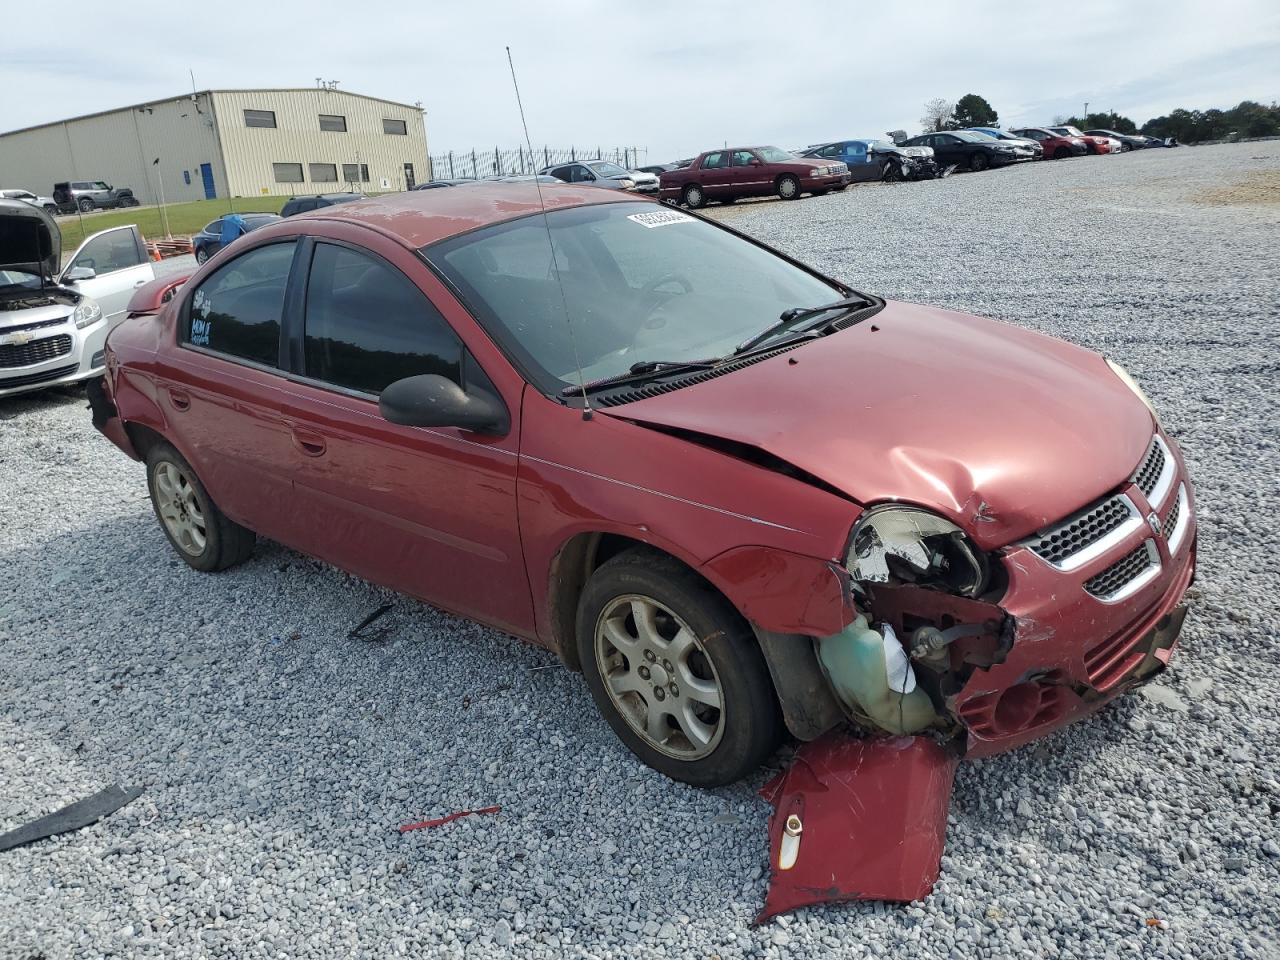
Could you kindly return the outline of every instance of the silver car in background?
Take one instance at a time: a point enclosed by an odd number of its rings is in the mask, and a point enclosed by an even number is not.
[[[23,189],[0,189],[0,199],[20,200],[44,209],[52,215],[57,212],[57,202],[51,197],[37,195]]]
[[[0,398],[99,376],[104,370],[104,345],[108,331],[123,318],[134,290],[154,278],[154,270],[137,226],[116,227],[88,236],[63,269],[61,262],[61,234],[52,217],[43,209],[22,200],[0,199]]]

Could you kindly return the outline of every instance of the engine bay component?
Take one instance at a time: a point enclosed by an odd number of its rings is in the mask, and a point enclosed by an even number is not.
[[[916,733],[940,721],[929,695],[917,683],[913,669],[892,627],[886,624],[881,632],[870,628],[864,616],[860,616],[841,632],[818,641],[819,659],[838,698],[854,716],[864,716],[880,729],[897,734]]]
[[[766,900],[755,921],[760,924],[774,915],[806,905],[855,900],[884,900],[906,902],[921,899],[930,892],[939,874],[957,757],[927,736],[853,739],[842,733],[833,733],[801,746],[792,765],[763,788],[760,794],[775,807],[769,824],[770,878]]]
[[[975,547],[961,529],[946,519],[914,507],[887,506],[875,508],[866,513],[854,528],[846,563],[850,575],[859,583],[899,583],[932,586],[964,597],[977,597],[986,588],[989,571],[985,555]]]

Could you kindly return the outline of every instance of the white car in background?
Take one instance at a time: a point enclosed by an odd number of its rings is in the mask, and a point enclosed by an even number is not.
[[[57,212],[57,205],[55,200],[51,197],[37,195],[23,189],[0,189],[0,199],[7,199],[20,200],[44,209],[52,215]]]
[[[134,290],[156,277],[137,226],[116,227],[88,236],[64,268],[61,264],[61,234],[52,217],[42,208],[20,199],[0,199],[0,398],[99,376],[104,371],[104,345],[108,331],[124,317]]]

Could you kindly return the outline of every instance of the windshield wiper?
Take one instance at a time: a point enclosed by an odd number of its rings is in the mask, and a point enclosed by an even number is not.
[[[871,306],[873,302],[862,296],[843,299],[832,303],[810,307],[795,307],[785,310],[779,315],[779,319],[764,330],[735,347],[734,355],[745,353],[781,332],[788,330],[799,321],[835,310],[848,310],[862,307]]]
[[[703,360],[677,361],[654,360],[640,361],[631,365],[626,372],[587,382],[583,385],[570,385],[560,391],[560,396],[567,397],[581,394],[584,390],[589,393],[601,388],[643,378],[656,372],[672,372],[680,370],[710,369],[722,362],[722,358]]]

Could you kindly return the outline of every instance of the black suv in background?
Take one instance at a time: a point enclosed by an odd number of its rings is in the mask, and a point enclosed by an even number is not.
[[[325,207],[366,198],[361,193],[333,193],[329,194],[298,197],[291,197],[283,206],[280,212],[280,217],[287,217]]]
[[[103,181],[69,181],[54,184],[53,197],[59,212],[68,213],[78,210],[88,212],[98,208],[132,207],[140,205],[131,188],[115,188]]]

